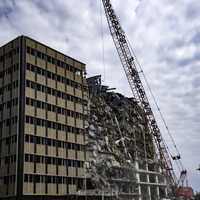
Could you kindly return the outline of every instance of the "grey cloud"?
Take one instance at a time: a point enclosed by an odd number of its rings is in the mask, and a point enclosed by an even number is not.
[[[191,38],[190,41],[192,43],[197,44],[195,45],[200,44],[200,33],[199,29],[200,27],[199,27]]]

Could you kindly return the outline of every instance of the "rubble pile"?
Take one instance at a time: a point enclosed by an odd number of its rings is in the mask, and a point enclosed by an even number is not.
[[[89,131],[88,129],[89,136],[88,149],[90,152],[90,166],[89,172],[93,181],[96,185],[96,187],[103,189],[109,187],[119,193],[121,192],[129,194],[131,192],[135,192],[133,183],[137,180],[134,175],[134,166],[135,152],[134,145],[135,141],[133,129],[129,126],[131,125],[126,126],[126,123],[122,124],[118,121],[123,119],[127,121],[128,113],[123,113],[122,109],[117,113],[115,109],[120,95],[113,93],[108,93],[106,96],[104,92],[104,95],[96,96],[92,96],[90,104],[90,108]],[[106,100],[111,101],[106,98],[112,98],[112,100],[117,102],[113,103],[114,107],[112,107],[108,104]],[[127,183],[132,183],[128,188]],[[125,116],[120,116],[123,114]]]
[[[154,151],[152,140],[149,134],[147,124],[144,116],[140,108],[133,98],[128,98],[118,93],[108,91],[107,87],[101,85],[98,81],[94,83],[94,79],[92,83],[89,82],[90,96],[89,108],[90,112],[89,119],[89,125],[88,130],[89,136],[87,147],[89,154],[89,162],[88,173],[91,179],[91,184],[94,187],[102,190],[110,188],[110,191],[114,192],[122,199],[129,199],[128,196],[137,195],[138,192],[136,175],[135,170],[135,159],[139,160],[142,162],[146,159],[153,159]]]

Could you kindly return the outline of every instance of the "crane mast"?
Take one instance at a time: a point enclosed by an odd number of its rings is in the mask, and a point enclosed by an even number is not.
[[[125,33],[122,28],[110,1],[111,0],[102,0],[103,5],[108,24],[111,35],[118,53],[121,63],[123,67],[129,83],[131,89],[134,97],[139,104],[143,110],[145,115],[150,133],[156,145],[161,166],[162,169],[169,181],[170,185],[176,185],[176,176],[173,170],[171,159],[164,140],[162,136],[159,128],[157,124],[149,102],[143,86],[141,81],[137,67],[136,58],[130,47]]]

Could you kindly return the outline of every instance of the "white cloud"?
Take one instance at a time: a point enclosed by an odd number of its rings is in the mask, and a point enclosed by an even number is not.
[[[114,6],[122,24],[146,73],[148,79],[163,112],[174,137],[180,150],[183,154],[183,162],[188,169],[192,184],[196,190],[200,190],[200,174],[195,170],[200,162],[199,156],[200,152],[199,146],[200,140],[199,134],[200,130],[199,116],[200,114],[200,60],[199,52],[200,36],[199,28],[200,26],[200,2],[197,0],[184,0],[180,1],[166,0],[119,1],[113,0]],[[103,66],[102,55],[101,24],[100,15],[100,1],[86,0],[88,1],[73,1],[55,0],[43,1],[35,0],[33,1],[21,0],[16,1],[6,0],[0,2],[0,43],[3,44],[8,41],[19,35],[24,34],[34,38],[86,63],[87,67],[88,75],[101,74],[105,75],[105,83],[117,88],[121,92],[130,96],[130,91],[122,68],[106,24],[105,18],[103,15],[103,24],[105,52],[105,70]],[[168,138],[163,128],[164,137]]]

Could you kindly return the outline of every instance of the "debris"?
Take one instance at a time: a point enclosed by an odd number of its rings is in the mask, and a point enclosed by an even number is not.
[[[112,196],[114,190],[119,199],[134,199],[139,196],[144,195],[142,190],[144,190],[149,187],[149,191],[152,187],[152,199],[155,194],[154,190],[159,190],[159,185],[162,185],[160,197],[165,197],[166,195],[165,190],[163,190],[164,184],[164,179],[161,173],[159,175],[159,167],[150,169],[163,178],[154,183],[155,185],[150,187],[149,179],[141,180],[140,177],[140,167],[135,167],[138,165],[144,166],[143,172],[147,178],[148,172],[147,165],[157,166],[159,161],[155,162],[155,151],[152,136],[150,135],[146,120],[141,108],[133,98],[128,98],[118,93],[110,92],[108,86],[101,86],[101,80],[95,80],[100,79],[100,75],[89,79],[90,98],[89,109],[90,113],[88,122],[89,126],[88,130],[89,134],[89,140],[87,148],[90,156],[88,162],[90,163],[90,167],[87,172],[91,182],[95,185],[95,189],[98,190],[106,191]],[[145,181],[147,186],[143,186],[139,183]],[[155,180],[157,175],[151,175],[153,176],[152,180]]]

